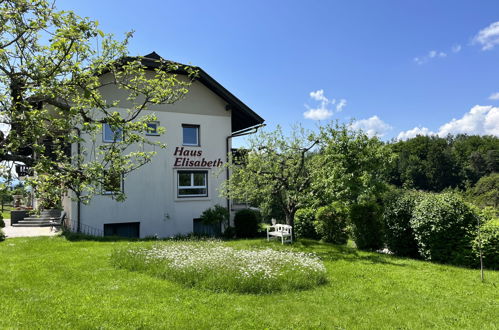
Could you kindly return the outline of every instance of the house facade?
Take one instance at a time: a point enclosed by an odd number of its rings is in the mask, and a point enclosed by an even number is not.
[[[167,149],[158,149],[151,162],[126,175],[118,184],[127,196],[125,202],[118,202],[112,198],[113,192],[103,187],[102,193],[93,197],[89,204],[78,203],[67,196],[63,199],[63,207],[73,228],[77,222],[81,229],[90,228],[105,235],[116,235],[136,237],[158,236],[167,237],[199,231],[202,226],[198,220],[203,211],[218,204],[227,207],[229,202],[219,194],[219,187],[228,175],[223,166],[227,160],[227,154],[231,149],[232,137],[238,133],[262,125],[263,119],[201,69],[197,68],[199,72],[197,79],[192,84],[185,98],[171,105],[155,105],[144,111],[144,115],[152,112],[157,116],[157,122],[150,123],[149,139],[167,144]],[[145,56],[143,63],[153,69],[160,58],[155,52]],[[112,131],[104,124],[101,141],[95,143],[110,143],[114,137]],[[111,86],[102,93],[110,99],[116,99],[116,91]],[[165,127],[166,132],[160,135],[155,132],[155,127]],[[122,103],[126,107],[125,94]]]

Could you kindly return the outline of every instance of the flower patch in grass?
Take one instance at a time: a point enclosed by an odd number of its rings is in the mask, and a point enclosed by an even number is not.
[[[116,250],[112,253],[111,260],[114,267],[147,273],[162,278],[178,282],[189,287],[198,287],[217,291],[247,293],[265,293],[308,289],[326,282],[326,270],[322,262],[314,255],[306,253],[286,251],[279,251],[271,249],[247,250],[234,249],[215,241],[203,242],[167,242],[149,247],[132,247]]]

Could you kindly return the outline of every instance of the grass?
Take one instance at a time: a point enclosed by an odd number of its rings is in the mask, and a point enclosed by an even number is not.
[[[12,210],[12,206],[8,205],[4,205],[4,212],[3,210],[2,215],[3,219],[10,219],[11,216],[10,211]]]
[[[280,251],[273,249],[237,249],[227,246],[219,241],[210,240],[206,241],[172,241],[157,243],[149,247],[127,247],[114,250],[111,256],[111,263],[118,268],[147,273],[162,278],[183,284],[187,287],[205,288],[217,292],[264,293],[310,289],[318,285],[326,283],[326,270],[322,262],[316,256],[300,252]]]
[[[117,269],[110,264],[110,255],[116,248],[150,246],[151,242],[99,241],[69,241],[62,237],[44,237],[40,238],[12,238],[0,243],[0,328],[226,328],[230,329],[251,328],[362,328],[366,329],[381,328],[411,329],[416,328],[470,328],[495,329],[499,323],[499,272],[487,271],[485,284],[480,282],[478,271],[358,251],[352,248],[318,243],[314,241],[301,241],[290,247],[258,239],[226,242],[227,246],[246,249],[270,247],[274,249],[318,253],[326,266],[328,283],[310,290],[272,294],[249,294],[217,293],[207,290],[191,288],[146,274]]]

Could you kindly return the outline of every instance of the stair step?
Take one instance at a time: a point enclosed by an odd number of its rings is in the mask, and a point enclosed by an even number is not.
[[[49,223],[36,224],[26,223],[15,223],[17,224],[12,224],[12,227],[44,227],[53,226],[53,224]]]
[[[52,223],[52,221],[46,220],[37,220],[39,219],[31,220],[27,220],[26,219],[18,221],[18,223],[25,224],[39,224]]]
[[[53,221],[57,219],[58,218],[48,217],[27,217],[22,220],[23,221]]]

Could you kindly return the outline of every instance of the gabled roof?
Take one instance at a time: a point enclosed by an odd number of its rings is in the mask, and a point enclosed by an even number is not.
[[[179,69],[174,73],[183,74],[187,74],[185,67],[189,67],[194,69],[197,71],[197,75],[195,79],[201,82],[209,89],[221,98],[227,102],[228,109],[232,110],[232,132],[234,132],[260,124],[261,124],[265,121],[250,108],[214,79],[203,70],[202,68],[183,64],[163,59],[160,55],[153,51],[153,52],[142,57],[140,57],[145,66],[152,69],[160,67],[161,62],[165,62],[177,65]]]

